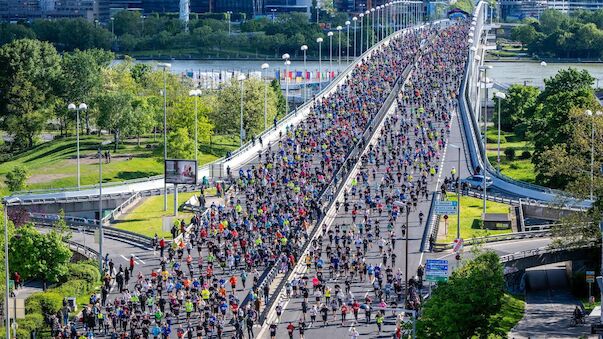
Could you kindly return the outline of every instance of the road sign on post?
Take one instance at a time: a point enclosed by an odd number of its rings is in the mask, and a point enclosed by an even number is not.
[[[587,271],[585,272],[586,278],[586,282],[589,283],[594,283],[595,281],[595,272],[593,271]]]
[[[435,205],[435,214],[440,215],[456,215],[458,212],[458,202],[456,201],[436,201],[434,207]]]
[[[448,260],[441,260],[429,259],[426,261],[425,272],[427,281],[437,282],[444,281],[448,280]]]
[[[454,253],[458,253],[462,251],[463,247],[463,239],[461,238],[459,239],[455,239],[454,242],[453,247],[453,251]]]

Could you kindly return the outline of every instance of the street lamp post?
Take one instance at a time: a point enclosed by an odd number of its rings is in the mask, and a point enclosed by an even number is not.
[[[488,89],[488,85],[487,70],[493,67],[489,65],[484,65],[479,68],[484,71],[484,79],[483,83],[485,91],[484,96],[484,107],[483,118],[484,122],[483,139],[483,166],[482,170],[483,180],[483,212],[485,217],[487,204],[486,183],[486,173],[487,155],[486,151],[487,145],[487,111]]]
[[[340,68],[341,64],[341,34],[342,26],[337,26],[336,28],[338,32],[338,68]]]
[[[362,55],[364,51],[363,48],[363,41],[364,43],[363,35],[364,37],[363,30],[363,21],[364,13],[360,13],[359,15],[360,19],[360,35],[361,39],[360,46],[360,54]],[[356,44],[356,37],[354,40]]]
[[[228,33],[230,37],[231,34],[231,14],[234,12],[230,11],[228,11],[226,12],[228,19]]]
[[[347,32],[346,47],[346,64],[349,64],[349,58],[350,34],[350,26],[351,22],[350,21],[346,21],[345,23]]]
[[[10,339],[10,323],[9,308],[10,288],[9,284],[10,280],[9,272],[8,239],[8,206],[18,202],[20,198],[12,197],[5,197],[2,202],[3,206],[4,216],[4,251],[5,259],[4,257],[5,271],[5,302],[4,300],[5,308],[4,312],[5,318],[5,327],[6,339]],[[14,315],[16,321],[16,312]],[[16,332],[16,326],[15,329]]]
[[[264,130],[268,129],[267,128],[267,73],[266,75],[268,67],[269,69],[269,63],[265,63],[261,65],[262,73],[264,77]]]
[[[354,29],[353,27],[354,33],[354,42],[353,46],[354,54],[354,59],[356,59],[357,53],[357,45],[356,41],[357,33],[357,21],[358,19],[355,15],[352,19],[352,20],[354,24]],[[349,38],[348,39],[349,41]]]
[[[99,210],[98,208],[99,216],[98,220],[99,222],[99,270],[101,273],[101,277],[103,274],[103,263],[102,265],[103,259],[103,224],[102,220],[103,218],[102,211],[103,211],[102,204],[103,200],[102,195],[102,158],[103,160],[102,153],[102,141],[98,148],[99,170]],[[163,195],[166,197],[168,195]]]
[[[112,17],[110,18],[111,22],[111,28],[112,38],[115,39],[114,28],[114,17]]]
[[[80,177],[81,179],[80,172],[80,139],[79,135],[80,125],[80,111],[87,110],[88,106],[84,103],[80,103],[77,107],[73,102],[68,105],[68,110],[72,111],[76,111],[76,143],[77,165],[77,186],[79,190],[81,183]]]
[[[189,91],[189,95],[195,97],[195,110],[194,108],[195,116],[195,139],[194,144],[195,146],[194,151],[195,157],[195,161],[198,162],[198,99],[199,97],[202,93],[200,89],[197,89]]]
[[[306,59],[308,47],[307,45],[302,45],[300,49],[301,49],[303,53],[304,67],[303,81],[304,93],[304,103],[307,99],[307,87],[306,74],[307,72]]]
[[[290,54],[286,53],[281,56],[284,61],[286,73],[285,72],[286,90],[286,114],[290,113],[289,112],[289,66],[291,62],[290,61]]]
[[[506,99],[506,94],[502,92],[498,92],[494,95],[498,98],[498,118],[497,116],[498,124],[498,129],[497,150],[497,169],[500,174],[500,151],[501,129],[501,100]]]
[[[242,148],[245,135],[245,133],[243,123],[244,98],[244,83],[245,77],[242,73],[238,75],[238,80],[240,84],[240,145]]]
[[[380,33],[380,29],[379,25],[380,25],[381,16],[380,12],[381,10],[381,6],[377,6],[376,9],[377,24],[376,29],[377,41],[380,41],[381,38]]]
[[[372,13],[368,10],[366,10],[364,14],[367,19],[366,38],[366,50],[370,49],[369,48],[369,31],[370,33],[369,25],[370,13]]]
[[[316,39],[317,44],[318,42],[319,56],[319,74],[318,78],[319,82],[319,91],[323,90],[322,89],[322,45],[323,39],[320,37]]]
[[[590,175],[590,200],[592,201],[594,198],[594,153],[595,125],[594,120],[595,116],[599,116],[603,115],[603,112],[599,111],[594,112],[594,113],[590,110],[585,110],[585,114],[591,118],[591,152]]]
[[[456,180],[457,202],[457,239],[461,239],[460,230],[460,218],[461,206],[460,187],[461,155],[461,147],[456,145],[450,144],[450,146],[457,149],[458,151],[458,156],[457,171]]]
[[[327,33],[327,35],[329,38],[329,70],[328,72],[332,71],[332,42],[333,32],[331,31]],[[330,81],[330,77],[329,75],[329,79]]]
[[[163,69],[163,76],[164,86],[163,90],[164,104],[164,133],[164,168],[165,166],[165,161],[167,158],[167,80],[166,76],[167,70],[171,69],[171,64],[167,63],[160,63],[156,66]],[[164,178],[164,211],[167,211],[167,184]]]
[[[375,8],[371,8],[370,10],[371,14],[371,32],[373,33],[371,37],[371,46],[374,45],[375,41],[375,19]],[[368,30],[367,32],[367,38],[368,36]],[[367,39],[367,45],[368,43],[368,37]],[[368,50],[368,47],[367,48]]]

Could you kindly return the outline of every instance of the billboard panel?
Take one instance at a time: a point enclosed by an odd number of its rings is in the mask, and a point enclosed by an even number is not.
[[[192,160],[165,160],[165,182],[175,184],[197,184],[197,165],[196,161]]]

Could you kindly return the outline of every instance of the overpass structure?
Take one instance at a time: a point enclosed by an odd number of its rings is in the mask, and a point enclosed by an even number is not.
[[[488,31],[496,27],[488,23],[488,12],[484,2],[480,2],[476,8],[472,24],[473,41],[470,47],[464,76],[459,94],[459,109],[462,125],[465,150],[467,157],[466,165],[470,173],[475,174],[480,170],[485,168],[485,172],[493,179],[492,190],[505,197],[522,198],[532,201],[537,201],[543,204],[584,209],[591,206],[592,201],[577,199],[568,195],[564,192],[547,188],[540,186],[518,181],[508,177],[497,171],[484,156],[483,129],[480,128],[479,123],[484,113],[481,108],[480,100],[483,90],[483,84],[487,74],[483,68],[486,50],[490,48],[488,44]]]

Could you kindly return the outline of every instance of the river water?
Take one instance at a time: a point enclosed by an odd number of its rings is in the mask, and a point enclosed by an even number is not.
[[[552,77],[561,69],[566,69],[570,67],[580,70],[584,69],[588,71],[595,79],[599,79],[599,86],[603,86],[603,63],[549,63],[545,66],[541,66],[539,62],[526,62],[522,61],[514,62],[486,62],[494,68],[488,70],[488,77],[498,83],[504,84],[525,83],[528,85],[544,87],[544,79]]]
[[[544,87],[544,78],[549,78],[555,75],[559,70],[571,67],[579,69],[586,69],[595,79],[599,79],[599,85],[603,87],[603,63],[549,63],[545,66],[541,66],[539,62],[518,61],[510,62],[488,62],[493,68],[488,71],[488,77],[499,83],[504,84],[524,83],[535,86]],[[188,71],[201,72],[221,71],[250,73],[261,72],[260,65],[266,61],[260,60],[171,60],[172,72],[181,74]],[[283,61],[267,61],[270,65],[269,77],[273,77],[276,69],[284,70]],[[337,57],[333,56],[332,71],[343,70],[346,65],[344,57],[338,66]],[[291,61],[290,71],[304,71],[303,61]],[[307,70],[313,72],[319,70],[319,63],[315,61],[307,61]],[[322,63],[323,72],[329,70],[329,61],[327,57]],[[155,64],[159,61],[145,60],[136,62]]]

